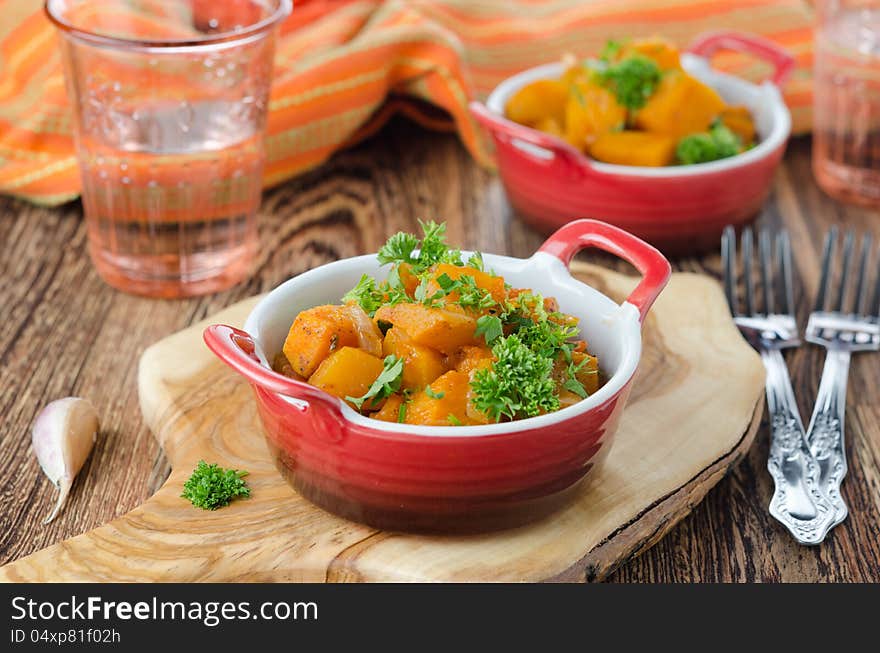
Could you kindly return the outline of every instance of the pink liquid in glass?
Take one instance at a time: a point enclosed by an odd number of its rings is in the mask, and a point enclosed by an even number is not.
[[[839,200],[880,207],[880,7],[863,2],[857,7],[841,8],[839,3],[832,3],[835,10],[821,19],[816,34],[814,105],[813,167],[818,184],[828,193]]]
[[[225,289],[246,277],[258,247],[257,220],[265,155],[263,139],[274,55],[274,27],[290,12],[290,0],[48,0],[47,13],[59,28],[66,82],[75,120],[74,135],[82,182],[82,200],[88,228],[90,254],[102,278],[119,289],[152,296],[173,297],[201,294]]]

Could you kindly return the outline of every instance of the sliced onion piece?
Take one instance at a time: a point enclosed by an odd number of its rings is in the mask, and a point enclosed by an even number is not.
[[[376,325],[361,307],[356,303],[350,303],[344,306],[354,325],[358,338],[358,347],[363,350],[372,355],[378,357],[382,357],[382,338],[381,333]]]

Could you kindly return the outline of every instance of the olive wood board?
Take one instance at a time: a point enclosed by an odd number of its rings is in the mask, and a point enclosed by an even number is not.
[[[0,581],[112,581],[116,582],[273,581],[335,582],[370,581],[526,582],[600,580],[628,559],[652,546],[696,505],[750,447],[762,417],[764,371],[758,355],[744,341],[731,321],[720,286],[707,276],[677,272],[656,303],[645,322],[643,359],[609,456],[565,507],[544,519],[524,527],[480,535],[430,536],[383,532],[331,515],[300,497],[282,479],[267,451],[249,384],[216,359],[202,343],[202,329],[211,322],[241,326],[257,298],[247,299],[146,349],[139,363],[139,394],[143,416],[171,462],[172,472],[162,487],[139,507],[103,526],[0,567]],[[247,471],[252,496],[213,512],[195,508],[180,496],[183,484],[200,459]],[[572,268],[583,280],[616,299],[624,299],[638,280],[584,263]],[[124,474],[124,468],[106,472]]]

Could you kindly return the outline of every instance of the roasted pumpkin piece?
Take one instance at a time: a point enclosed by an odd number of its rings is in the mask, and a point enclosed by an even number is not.
[[[635,113],[634,121],[636,126],[642,130],[669,135],[678,139],[688,134],[706,131],[712,122],[725,107],[724,101],[716,91],[683,71],[671,71],[664,76],[658,88],[642,108]]]
[[[565,139],[565,133],[561,123],[558,122],[554,119],[548,117],[536,123],[534,128],[557,137],[561,139]]]
[[[490,349],[486,347],[474,346],[465,346],[458,350],[454,355],[449,357],[449,363],[455,370],[469,374],[475,370],[484,367],[490,367],[492,360],[492,353]]]
[[[565,113],[565,106],[568,96],[567,86],[558,80],[538,80],[524,86],[511,96],[505,107],[505,114],[511,120],[518,123],[533,126],[547,118],[552,119],[562,125]]]
[[[638,39],[624,45],[620,50],[617,58],[622,58],[636,54],[653,60],[661,70],[681,69],[679,52],[676,46],[670,41],[661,37],[652,37],[644,39]]]
[[[477,287],[490,293],[493,299],[499,303],[503,301],[505,296],[504,278],[495,276],[468,266],[459,266],[443,263],[436,265],[433,274],[433,279],[428,285],[427,295],[430,296],[441,288],[435,279],[445,274],[454,281],[458,280],[464,276],[472,277]],[[453,303],[459,300],[461,294],[457,291],[452,291],[446,297],[448,302]]]
[[[599,371],[597,358],[585,352],[572,352],[572,360],[575,365],[581,365],[575,375],[578,381],[583,385],[584,389],[588,395],[592,394],[598,390],[599,386]]]
[[[380,420],[390,422],[396,422],[400,421],[400,411],[404,400],[402,396],[398,394],[393,394],[386,399],[382,405],[381,409],[371,414],[370,417]]]
[[[467,407],[469,387],[469,376],[463,372],[449,371],[444,374],[434,381],[423,391],[415,395],[406,410],[405,422],[409,424],[432,425],[453,425],[470,423],[467,413]]]
[[[729,129],[739,137],[743,144],[748,145],[754,141],[756,134],[756,129],[750,112],[747,107],[741,106],[728,106],[723,109],[719,115],[721,122]]]
[[[405,303],[392,306],[384,306],[378,309],[374,319],[378,321],[384,321],[402,329],[414,344],[430,347],[448,355],[464,345],[475,344],[476,319],[469,315],[437,308],[431,308],[421,304]]]
[[[589,152],[592,157],[603,162],[623,165],[646,166],[664,166],[672,163],[675,156],[676,140],[671,136],[659,133],[636,131],[621,131],[602,134],[589,146]]]
[[[407,294],[412,298],[420,282],[418,277],[413,273],[410,264],[403,262],[397,268],[399,276]]]
[[[425,346],[412,343],[400,328],[391,328],[386,334],[383,344],[383,352],[385,356],[394,355],[403,359],[404,365],[401,383],[401,388],[413,390],[420,390],[446,372],[443,357],[438,351]]]
[[[600,135],[610,131],[620,129],[626,122],[626,109],[619,104],[611,91],[590,81],[577,81],[572,86],[572,92],[565,106],[565,140],[582,151]]]
[[[360,397],[364,395],[383,370],[383,360],[371,355],[355,347],[345,346],[328,355],[309,378],[308,383],[325,391],[330,394],[344,399],[348,396],[355,397]]]
[[[357,346],[359,342],[358,331],[345,306],[324,305],[301,311],[292,324],[283,346],[283,352],[289,361],[294,372],[300,376],[307,378],[311,376],[324,359],[333,351],[345,346]]]

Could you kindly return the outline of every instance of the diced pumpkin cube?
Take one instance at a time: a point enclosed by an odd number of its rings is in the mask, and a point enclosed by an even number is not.
[[[754,141],[756,133],[754,122],[748,108],[743,106],[730,106],[724,108],[721,112],[719,116],[723,124],[727,127],[739,137],[744,145],[748,145]]]
[[[403,359],[404,366],[401,384],[404,389],[420,390],[443,374],[446,370],[443,360],[443,356],[437,351],[428,347],[412,343],[398,326],[388,331],[383,342],[383,352],[384,356],[393,355]]]
[[[572,360],[576,365],[581,363],[586,360],[582,367],[577,371],[575,375],[577,379],[583,386],[588,395],[592,394],[598,390],[599,384],[599,371],[597,358],[590,355],[584,352],[572,352]]]
[[[469,375],[456,371],[448,371],[429,385],[433,396],[424,391],[416,394],[406,410],[405,422],[409,424],[432,425],[453,425],[456,421],[465,424],[470,423],[467,413],[467,408],[469,385]]]
[[[626,122],[626,109],[617,103],[616,98],[612,92],[592,82],[586,81],[577,81],[572,86],[572,92],[566,104],[565,123],[565,140],[582,151],[601,134],[621,128]]]
[[[473,371],[480,368],[491,366],[493,358],[491,350],[485,347],[475,346],[465,346],[458,350],[454,355],[450,357],[450,364],[455,370],[469,374]]]
[[[725,107],[724,101],[715,90],[682,71],[671,71],[664,76],[659,86],[643,107],[635,115],[635,124],[642,130],[669,135],[677,139],[689,134],[707,131],[711,123]]]
[[[375,315],[375,320],[387,322],[402,329],[414,344],[423,345],[449,355],[462,346],[475,343],[476,320],[471,316],[464,314],[413,303],[404,303],[393,306],[384,306],[378,309]]]
[[[640,166],[663,166],[671,164],[675,156],[676,141],[673,137],[660,133],[633,131],[621,131],[602,134],[590,145],[589,152],[592,157],[600,161],[614,164]]]
[[[529,126],[533,126],[545,119],[550,118],[561,124],[564,119],[564,109],[568,94],[567,86],[558,80],[538,80],[522,87],[510,97],[505,107],[505,115],[512,121]]]
[[[561,139],[565,139],[565,133],[561,123],[553,118],[548,117],[535,124],[535,128],[541,131],[557,137]]]
[[[625,45],[621,50],[618,59],[622,59],[629,55],[636,54],[646,57],[654,61],[662,71],[677,69],[681,69],[679,52],[675,45],[670,41],[661,37],[651,37],[644,39],[639,39]]]
[[[330,394],[344,399],[348,396],[359,397],[364,395],[383,370],[383,360],[354,347],[346,346],[332,353],[320,364],[315,372],[308,379],[309,384],[319,388]]]
[[[505,294],[504,279],[499,276],[495,276],[471,267],[441,263],[434,267],[433,280],[428,283],[427,295],[430,296],[441,288],[435,280],[445,274],[454,281],[464,276],[472,277],[477,287],[490,293],[493,299],[499,303],[503,301]],[[454,302],[458,300],[460,296],[459,291],[453,291],[447,295],[447,301]]]
[[[403,397],[397,393],[388,397],[385,401],[381,409],[371,414],[370,417],[380,420],[390,422],[399,422],[400,410],[403,401]]]
[[[283,352],[289,361],[294,372],[303,377],[308,378],[331,352],[345,346],[357,346],[359,341],[357,330],[344,306],[324,305],[301,311],[292,324],[283,346]]]
[[[407,294],[412,298],[420,282],[418,277],[413,273],[410,264],[403,262],[398,267],[398,273]]]

